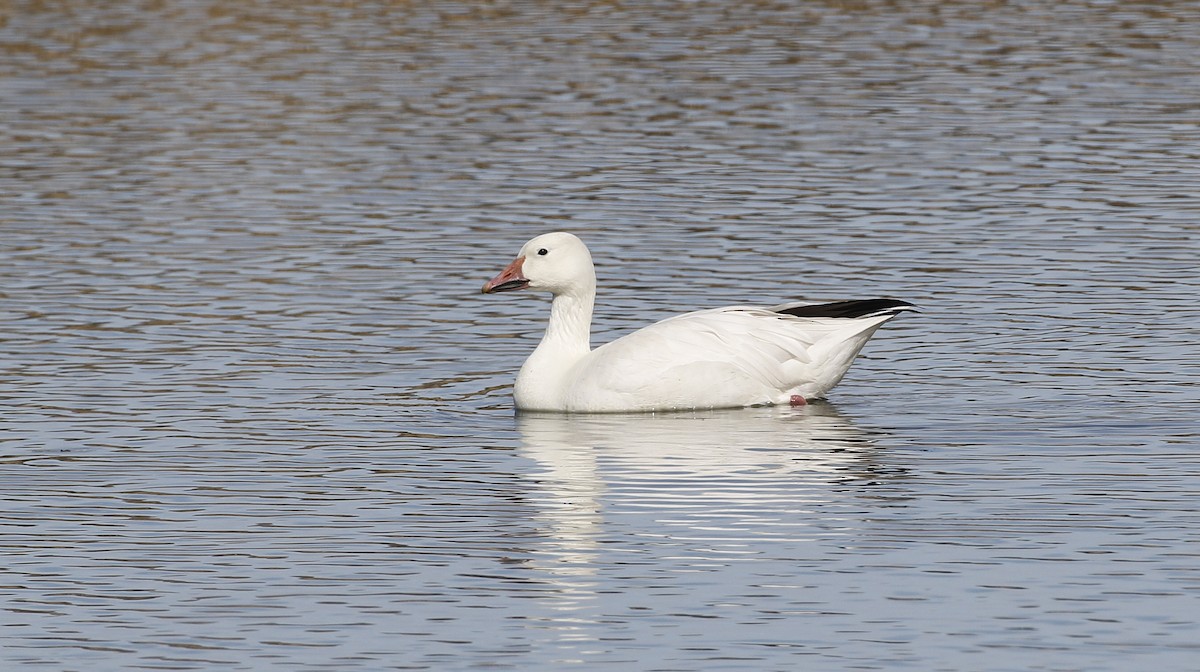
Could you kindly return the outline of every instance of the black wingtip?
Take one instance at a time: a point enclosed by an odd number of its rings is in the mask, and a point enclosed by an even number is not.
[[[812,317],[845,318],[849,319],[888,314],[894,314],[907,310],[916,310],[918,306],[906,301],[880,298],[876,299],[839,301],[830,303],[782,308],[775,312],[800,317]]]

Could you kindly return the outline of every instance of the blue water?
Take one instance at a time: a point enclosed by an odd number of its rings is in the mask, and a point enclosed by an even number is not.
[[[611,669],[616,670],[1193,670],[1200,610],[1199,272],[1196,90],[1200,90],[1200,10],[1182,3],[1032,2],[994,6],[936,3],[648,3],[357,5],[180,1],[158,5],[15,7],[0,24],[0,261],[0,545],[0,662],[19,670]],[[547,319],[545,297],[477,294],[530,236],[557,228],[578,232],[591,246],[600,281],[594,343],[680,311],[730,304],[890,296],[922,305],[880,330],[828,403],[687,415],[515,416],[509,386]]]

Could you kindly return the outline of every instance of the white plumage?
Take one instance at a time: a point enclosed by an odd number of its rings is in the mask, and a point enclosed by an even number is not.
[[[553,293],[550,323],[541,342],[521,368],[514,386],[515,405],[522,410],[581,412],[657,411],[795,403],[822,397],[839,382],[860,350],[879,326],[902,311],[915,308],[906,302],[882,299],[815,305],[796,303],[764,308],[737,306],[698,311],[663,320],[593,350],[590,346],[590,327],[596,284],[591,256],[583,242],[570,233],[556,232],[539,236],[526,243],[516,260],[483,287],[484,294],[530,288]]]

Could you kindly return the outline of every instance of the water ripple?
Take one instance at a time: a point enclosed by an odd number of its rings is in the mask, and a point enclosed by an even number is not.
[[[23,670],[604,668],[623,669],[1193,669],[1197,605],[1197,384],[1196,162],[1197,10],[1186,4],[1034,3],[652,3],[245,4],[187,1],[165,4],[24,6],[0,21],[7,66],[0,75],[0,256],[0,523],[7,562],[0,661]],[[601,282],[594,341],[696,306],[884,295],[916,301],[924,312],[892,323],[874,339],[828,405],[697,414],[585,417],[513,416],[508,386],[546,318],[540,297],[479,297],[478,288],[533,234],[567,228],[591,244]]]

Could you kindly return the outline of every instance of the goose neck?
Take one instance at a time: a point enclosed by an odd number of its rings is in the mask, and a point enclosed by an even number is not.
[[[578,351],[584,353],[590,351],[590,326],[594,302],[594,292],[560,293],[553,298],[550,320],[543,341],[565,351]]]

